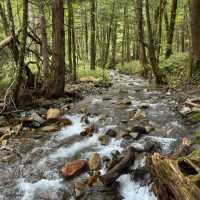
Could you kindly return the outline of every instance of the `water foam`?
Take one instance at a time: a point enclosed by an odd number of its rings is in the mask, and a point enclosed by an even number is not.
[[[122,175],[118,180],[120,183],[120,190],[122,197],[123,195],[124,200],[157,200],[153,192],[151,192],[149,187],[145,186],[140,186],[139,183],[137,183],[131,180],[131,176],[129,175]]]
[[[17,187],[19,188],[20,192],[23,192],[23,196],[21,200],[33,200],[35,192],[39,189],[41,191],[46,191],[50,189],[58,189],[62,188],[65,189],[65,188],[62,184],[62,179],[56,180],[50,180],[42,179],[37,182],[33,183],[26,182],[24,178],[18,180],[18,184]]]

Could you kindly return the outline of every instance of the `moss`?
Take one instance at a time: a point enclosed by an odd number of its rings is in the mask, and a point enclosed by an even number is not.
[[[198,123],[196,122],[200,122],[200,112],[191,112],[193,113],[189,114],[188,119],[193,122]]]

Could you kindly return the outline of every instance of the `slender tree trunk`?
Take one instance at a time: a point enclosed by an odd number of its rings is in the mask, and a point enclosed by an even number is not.
[[[196,76],[199,80],[200,74],[200,19],[200,1],[198,0],[192,0],[192,9],[191,16],[192,20],[191,24],[192,34],[192,54],[193,62],[191,72],[191,76]]]
[[[136,0],[136,4],[134,5],[137,5],[136,11],[138,27],[138,37],[140,48],[139,58],[141,65],[143,69],[143,76],[146,77],[147,77],[148,73],[147,64],[146,51],[145,47],[144,34],[144,26],[143,9],[143,0]]]
[[[177,4],[177,0],[172,0],[171,16],[170,22],[169,29],[167,36],[167,45],[166,54],[166,58],[169,58],[173,52],[172,53],[172,48],[174,35],[174,31],[176,19]]]
[[[48,83],[50,82],[49,71],[49,61],[48,44],[46,28],[45,7],[45,2],[39,0],[38,3],[39,3],[40,21],[40,30],[41,34],[42,48],[42,53],[43,61],[42,72],[43,84],[43,89],[46,95],[47,93],[48,95],[50,89]]]
[[[90,56],[91,61],[90,66],[91,69],[94,70],[96,65],[96,1],[94,0],[90,0],[91,2],[91,41]]]
[[[21,89],[21,86],[25,81],[23,76],[25,72],[25,64],[24,62],[26,50],[27,37],[28,21],[28,0],[23,0],[23,14],[22,31],[22,37],[20,45],[20,47],[19,62],[17,71],[16,76],[16,81],[13,93],[14,101],[18,106],[20,100],[19,98],[20,94],[20,92],[24,92],[19,90]]]
[[[162,84],[163,82],[163,75],[162,75],[158,65],[158,61],[156,55],[156,50],[155,43],[153,35],[152,27],[150,19],[149,2],[149,0],[146,0],[146,16],[147,20],[148,34],[149,46],[148,44],[149,57],[153,72],[155,76],[156,82],[158,84]]]
[[[115,69],[116,63],[116,54],[117,40],[117,22],[115,22],[114,25],[112,33],[112,47],[111,54],[112,52],[111,59],[110,68],[113,69]]]
[[[86,53],[85,51],[86,56],[86,60],[88,60],[88,55],[89,51],[88,44],[88,23],[87,10],[85,9],[84,17],[84,21],[85,33],[85,49]]]
[[[52,49],[53,53],[52,57],[53,69],[52,77],[53,75],[51,90],[49,97],[52,97],[57,98],[63,96],[64,92],[65,80],[65,42],[64,23],[64,11],[63,4],[64,6],[63,0],[53,0],[52,3],[52,29],[53,47]]]
[[[72,4],[71,0],[69,0],[67,1],[68,7],[67,5],[68,11],[68,59],[70,72],[72,75],[72,67],[73,69],[72,60]]]
[[[72,13],[71,19],[72,17],[72,25],[71,23],[72,27],[71,26],[72,33],[71,31],[72,35],[72,50],[73,66],[73,80],[76,81],[77,77],[76,66],[77,68],[76,63],[76,39],[75,34],[74,15],[73,8],[72,6],[71,15]]]

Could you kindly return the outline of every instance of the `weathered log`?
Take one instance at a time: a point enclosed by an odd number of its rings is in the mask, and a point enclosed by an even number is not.
[[[111,169],[104,175],[100,177],[100,179],[104,185],[108,186],[115,182],[115,180],[119,178],[134,162],[135,160],[135,149],[133,147],[129,147],[127,153],[124,158]]]
[[[200,151],[197,155],[196,159],[193,159],[194,154],[192,153],[191,155],[177,159],[170,158],[161,156],[157,152],[151,157],[149,165],[151,173],[153,178],[154,184],[153,188],[155,193],[159,200],[200,200],[200,186],[199,167],[197,166],[197,162],[200,163]]]

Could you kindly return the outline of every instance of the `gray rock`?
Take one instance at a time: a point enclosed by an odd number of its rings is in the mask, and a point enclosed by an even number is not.
[[[140,134],[136,132],[132,132],[128,134],[134,139],[137,139],[139,135]]]

